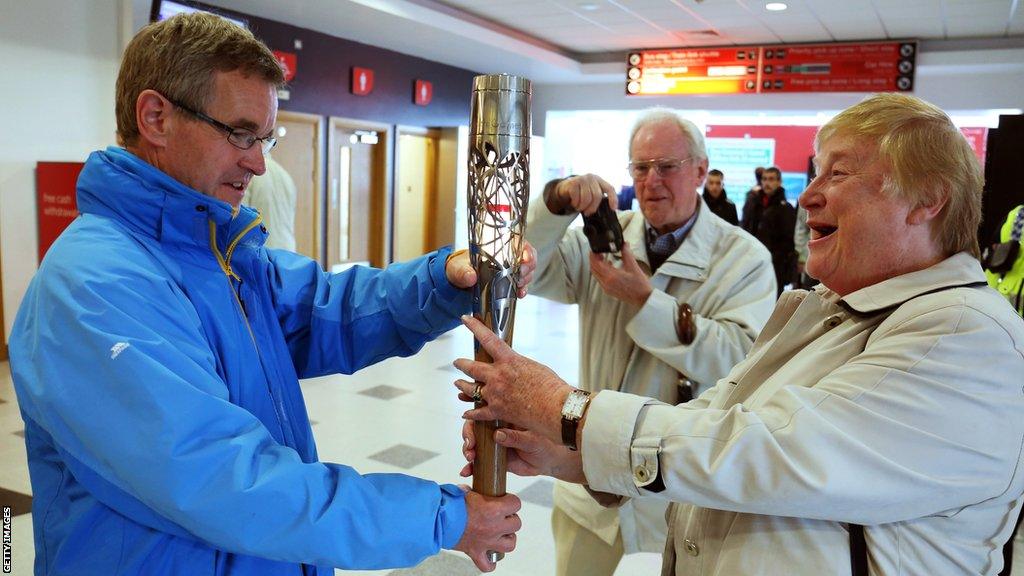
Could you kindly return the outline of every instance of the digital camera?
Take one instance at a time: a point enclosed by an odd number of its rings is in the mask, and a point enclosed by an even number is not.
[[[604,197],[595,213],[589,216],[584,215],[584,233],[588,239],[592,252],[597,253],[605,253],[620,252],[623,245],[622,230],[615,211],[609,205],[608,198]]]

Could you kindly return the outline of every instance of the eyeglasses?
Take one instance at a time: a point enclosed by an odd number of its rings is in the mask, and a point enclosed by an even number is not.
[[[673,175],[687,162],[694,159],[693,157],[682,159],[664,158],[630,162],[627,167],[629,172],[633,179],[638,180],[642,180],[646,178],[652,168],[659,177],[665,178]]]
[[[259,141],[264,155],[269,153],[276,144],[278,140],[272,134],[261,138],[251,131],[246,129],[236,128],[220,122],[205,114],[192,109],[168,98],[167,100],[180,109],[226,133],[228,142],[237,148],[244,150],[249,150]]]

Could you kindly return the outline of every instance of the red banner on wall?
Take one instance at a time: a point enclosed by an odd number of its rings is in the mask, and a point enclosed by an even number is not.
[[[49,248],[60,234],[78,215],[75,192],[78,177],[85,163],[80,162],[38,162],[36,169],[37,213],[39,247],[38,257],[41,262]]]

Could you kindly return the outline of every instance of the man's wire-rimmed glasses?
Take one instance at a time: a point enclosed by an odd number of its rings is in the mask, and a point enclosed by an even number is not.
[[[251,130],[233,127],[217,120],[201,112],[194,110],[175,101],[167,98],[173,105],[197,118],[226,133],[228,142],[240,150],[248,150],[259,141],[262,152],[265,156],[276,145],[277,139],[273,134],[260,138]]]
[[[636,180],[641,180],[645,179],[653,168],[658,177],[665,178],[672,176],[687,162],[694,159],[696,157],[689,157],[684,159],[664,158],[636,161],[632,161],[628,164],[627,168],[632,178]]]

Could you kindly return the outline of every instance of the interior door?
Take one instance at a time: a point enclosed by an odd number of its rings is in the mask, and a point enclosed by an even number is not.
[[[391,129],[386,125],[331,117],[329,139],[326,253],[328,270],[355,263],[366,263],[382,268],[388,261],[388,241],[385,233],[389,225],[390,202],[388,196],[390,167]]]
[[[396,261],[405,261],[421,255],[433,249],[437,206],[437,136],[425,131],[410,133],[409,129],[400,128],[396,150],[396,162],[397,170],[395,189],[394,257]]]
[[[320,223],[324,200],[323,185],[322,131],[323,121],[320,116],[286,111],[279,111],[277,119],[277,135],[279,139],[272,153],[274,159],[284,167],[293,178],[297,190],[294,228],[297,252],[319,261],[323,264]]]

